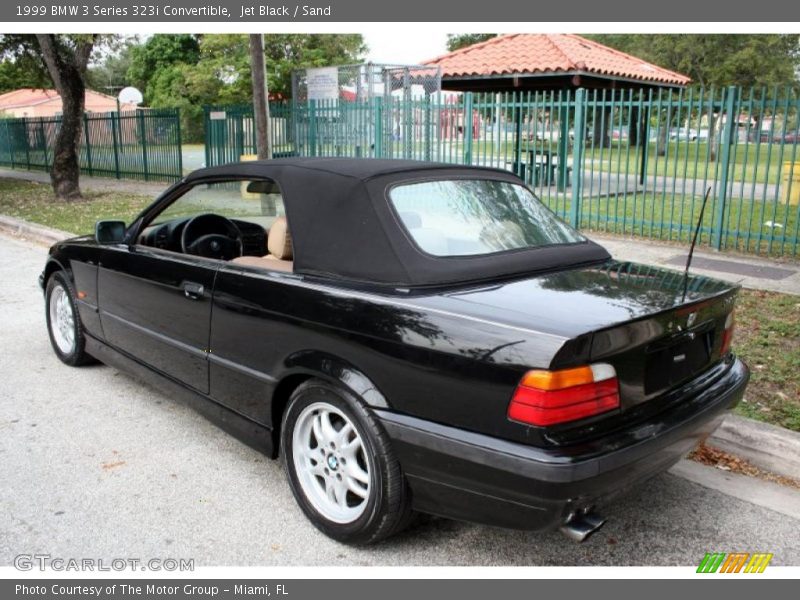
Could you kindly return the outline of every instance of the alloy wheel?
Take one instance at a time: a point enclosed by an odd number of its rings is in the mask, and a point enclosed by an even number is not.
[[[296,473],[304,495],[318,512],[331,521],[342,524],[354,522],[365,512],[371,493],[371,465],[361,436],[350,418],[339,409],[325,402],[315,402],[306,407],[299,415],[292,434],[292,456]]]
[[[61,285],[56,285],[52,290],[49,302],[49,308],[50,326],[53,338],[59,350],[65,355],[71,354],[75,348],[75,318],[72,305],[69,298],[67,290]]]

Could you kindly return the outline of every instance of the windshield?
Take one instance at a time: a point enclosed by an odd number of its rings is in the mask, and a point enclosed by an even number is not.
[[[484,179],[459,179],[430,181],[400,185],[390,189],[389,197],[405,227],[421,250],[435,256],[459,256],[478,255],[518,249],[582,242],[587,239],[559,219],[548,209],[524,186],[504,181]]]
[[[260,225],[267,230],[278,217],[285,215],[283,199],[277,184],[267,180],[232,180],[209,183],[200,183],[192,187],[155,217],[148,225],[155,225],[179,218],[189,218],[208,213],[213,213],[231,219],[250,222]]]

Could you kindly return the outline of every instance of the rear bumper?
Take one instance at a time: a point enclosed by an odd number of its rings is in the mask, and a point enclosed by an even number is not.
[[[667,469],[689,452],[719,425],[727,410],[741,399],[749,377],[749,369],[739,360],[733,358],[727,371],[709,386],[650,420],[579,447],[557,448],[536,448],[385,411],[376,411],[387,431],[412,489],[415,509],[452,518],[517,529],[545,529],[558,526],[571,511],[603,504],[633,486]]]

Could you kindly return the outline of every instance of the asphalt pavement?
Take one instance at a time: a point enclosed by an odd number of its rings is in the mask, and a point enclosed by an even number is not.
[[[378,546],[356,549],[328,540],[305,519],[288,489],[281,467],[227,435],[182,404],[107,366],[71,368],[60,363],[51,351],[45,328],[43,300],[36,279],[44,263],[44,248],[0,235],[0,482],[0,565],[10,565],[16,555],[42,553],[68,558],[192,558],[197,566],[259,565],[696,565],[706,552],[774,552],[773,565],[800,565],[800,520],[702,485],[702,472],[690,480],[668,472],[604,511],[609,523],[582,546],[558,534],[506,531],[430,517],[421,519],[412,529]],[[747,485],[758,488],[760,480],[750,480]]]

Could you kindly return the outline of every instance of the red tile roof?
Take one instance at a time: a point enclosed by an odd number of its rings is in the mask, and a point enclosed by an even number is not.
[[[689,77],[654,65],[636,57],[573,34],[507,34],[467,47],[422,63],[428,65],[440,65],[443,78],[524,74],[543,75],[575,72],[637,80],[647,83],[674,85],[687,85],[692,81]]]
[[[7,109],[30,107],[53,101],[60,101],[60,96],[56,90],[50,89],[21,88],[0,95],[0,110]],[[99,109],[105,111],[116,110],[116,97],[87,89],[85,93],[85,108],[87,112]],[[126,110],[133,110],[137,106],[124,102],[121,107]]]
[[[60,97],[55,90],[23,88],[12,91],[0,95],[0,108],[8,108],[27,107],[43,103]]]

